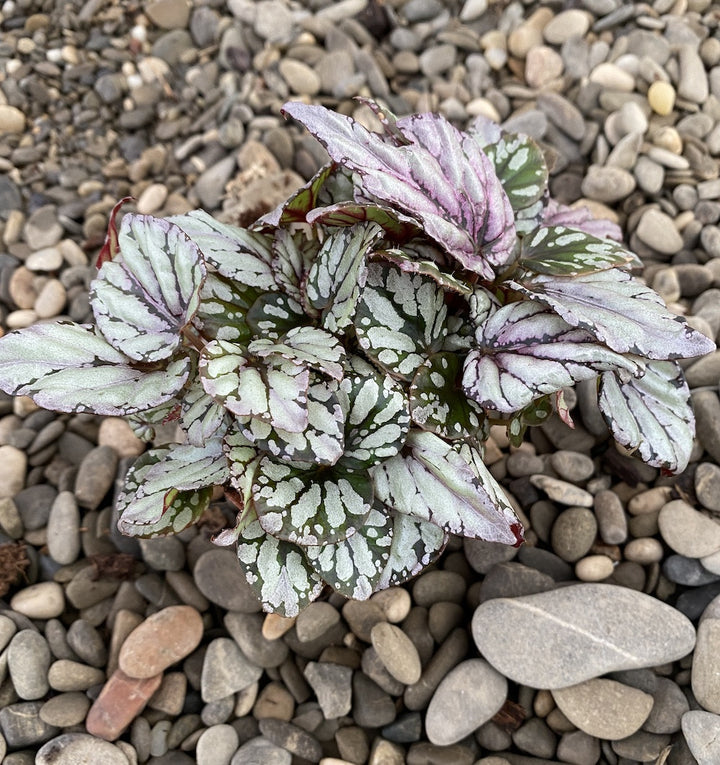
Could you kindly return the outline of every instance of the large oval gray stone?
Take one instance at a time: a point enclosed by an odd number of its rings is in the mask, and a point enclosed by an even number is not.
[[[685,713],[682,718],[682,731],[692,754],[700,765],[709,765],[720,762],[720,737],[718,733],[720,729],[720,716],[703,710],[692,710]]]
[[[52,739],[42,746],[38,752],[35,761],[36,765],[93,765],[101,762],[105,765],[125,765],[128,761],[123,752],[117,747],[111,743],[91,735],[79,732],[73,732],[60,735]]]
[[[481,653],[499,672],[518,683],[536,688],[552,689],[570,686],[612,671],[654,666],[679,659],[691,652],[695,644],[695,628],[685,616],[666,604],[646,594],[611,584],[588,583],[569,586],[546,592],[515,598],[498,598],[483,603],[476,609],[472,622],[473,637]]]

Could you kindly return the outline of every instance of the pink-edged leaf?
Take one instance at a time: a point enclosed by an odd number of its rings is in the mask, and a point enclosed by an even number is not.
[[[65,412],[85,412],[113,416],[123,416],[155,407],[173,398],[185,386],[192,365],[189,358],[174,359],[161,369],[141,369],[131,365],[131,360],[110,345],[94,327],[66,322],[40,324],[12,332],[0,339],[0,389],[12,395],[29,395],[40,407]]]
[[[386,206],[375,204],[362,204],[358,202],[342,202],[312,210],[307,216],[307,223],[342,227],[351,226],[360,222],[374,222],[381,226],[387,236],[395,241],[404,242],[420,234],[421,230],[414,219]]]
[[[256,362],[248,358],[243,348],[224,341],[211,341],[204,348],[200,358],[199,369],[203,387],[209,395],[238,417],[257,417],[273,426],[294,433],[302,432],[308,424],[307,395],[310,373],[307,368],[282,359]]]
[[[284,224],[305,222],[307,214],[317,206],[318,196],[325,183],[335,170],[335,164],[329,163],[321,168],[308,182],[273,210],[260,218],[253,224],[253,228],[260,230],[271,229]]]
[[[672,473],[682,472],[687,466],[692,451],[695,425],[695,420],[690,401],[690,393],[682,371],[676,362],[654,361],[647,364],[646,371],[642,377],[623,382],[609,371],[600,376],[599,407],[615,439],[629,450],[636,452],[644,462]]]
[[[207,264],[224,276],[247,286],[265,290],[277,289],[272,269],[271,239],[263,234],[220,222],[203,210],[196,210],[186,214],[174,216],[167,219],[181,228],[201,250]]]
[[[434,434],[423,431],[411,431],[406,442],[411,454],[401,454],[382,463],[372,470],[376,499],[399,512],[418,520],[434,523],[446,532],[514,545],[522,540],[520,525],[513,509],[500,486],[484,465],[480,452],[474,447],[467,445],[452,446]]]
[[[220,439],[213,439],[200,447],[176,444],[151,450],[137,459],[126,475],[125,484],[117,499],[117,506],[120,516],[118,527],[124,534],[146,537],[179,531],[197,519],[207,505],[210,498],[212,486],[225,483],[230,475]]]
[[[592,335],[569,325],[561,317],[537,303],[519,302],[502,306],[486,321],[478,338],[479,347],[470,352],[465,361],[462,384],[466,395],[484,408],[509,415],[524,408],[536,398],[572,385],[578,381],[592,378],[602,371],[619,368],[627,376],[641,373],[642,367],[633,360],[596,342]]]
[[[562,421],[570,428],[574,429],[575,425],[568,406],[564,397],[564,391],[560,390],[555,395],[555,410]]]
[[[472,293],[472,288],[466,281],[444,271],[432,260],[418,260],[404,250],[394,248],[373,251],[373,257],[387,261],[395,265],[402,271],[408,273],[416,273],[428,276],[438,283],[442,288],[465,295]]]
[[[127,214],[123,219],[118,238],[120,253],[116,258],[103,264],[90,288],[90,300],[97,325],[110,344],[134,360],[149,363],[170,357],[182,342],[181,332],[198,310],[201,290],[206,274],[205,264],[198,248],[179,227],[165,220],[146,215]]]
[[[444,247],[462,266],[490,280],[513,260],[515,240],[514,216],[511,205],[490,161],[471,137],[460,132],[442,117],[428,114],[397,120],[397,126],[412,143],[401,147],[387,143],[352,119],[319,107],[294,102],[284,105],[284,111],[300,122],[324,144],[332,159],[362,176],[363,191],[381,203],[388,204],[417,220],[429,236]]]
[[[178,423],[190,444],[200,447],[213,437],[222,437],[228,427],[230,418],[226,409],[207,394],[202,386],[200,378],[196,376],[183,393],[181,404],[181,411]]]
[[[277,538],[305,546],[335,543],[352,535],[362,526],[371,510],[373,498],[373,485],[367,471],[349,471],[338,465],[327,467],[299,468],[266,456],[261,461],[254,479],[252,490],[254,504],[262,528]]]
[[[540,274],[517,282],[508,282],[509,286],[531,299],[549,306],[569,324],[585,330],[618,353],[629,353],[660,360],[699,356],[715,350],[715,344],[705,336],[690,326],[684,318],[670,312],[659,295],[645,284],[625,271],[615,268],[577,277],[565,277]]]
[[[96,268],[100,268],[103,263],[113,260],[117,254],[118,250],[118,233],[117,229],[116,218],[120,210],[123,205],[134,200],[132,196],[126,196],[114,205],[109,217],[108,229],[103,244],[96,261]]]
[[[609,220],[595,218],[589,209],[583,206],[575,207],[570,207],[550,198],[547,203],[542,221],[544,226],[564,226],[581,230],[590,235],[602,239],[607,238],[619,242],[623,241],[622,230],[619,225]],[[642,266],[641,260],[635,256],[636,260],[631,264],[635,266]]]

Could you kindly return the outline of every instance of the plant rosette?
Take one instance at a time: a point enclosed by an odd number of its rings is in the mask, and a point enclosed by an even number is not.
[[[623,246],[617,226],[551,200],[543,151],[529,138],[504,132],[495,124],[479,119],[464,133],[436,114],[397,118],[370,102],[384,130],[372,133],[352,119],[321,107],[290,102],[283,111],[308,129],[327,149],[331,162],[281,206],[246,229],[223,224],[201,210],[165,219],[127,213],[117,227],[115,207],[90,293],[94,324],[39,323],[0,338],[0,388],[52,410],[128,417],[137,434],[151,443],[156,425],[175,420],[184,442],[150,448],[130,467],[118,499],[119,527],[124,534],[147,537],[179,532],[201,516],[219,484],[238,511],[235,525],[217,535],[216,543],[236,546],[239,562],[265,610],[293,616],[318,596],[326,583],[345,596],[360,599],[412,577],[438,557],[452,533],[516,546],[523,530],[503,490],[483,463],[483,443],[492,424],[506,425],[512,444],[521,442],[526,426],[542,423],[554,412],[573,425],[562,391],[582,380],[594,380],[598,406],[617,442],[649,464],[673,473],[685,469],[693,446],[694,424],[688,388],[677,360],[713,351],[715,344],[665,307],[661,298],[633,274],[640,260]]]

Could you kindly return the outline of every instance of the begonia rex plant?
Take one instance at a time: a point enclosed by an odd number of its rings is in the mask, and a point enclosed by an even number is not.
[[[222,223],[201,210],[165,219],[127,213],[117,229],[114,212],[90,295],[95,324],[39,323],[0,339],[0,388],[53,410],[127,416],[138,434],[152,442],[157,423],[176,421],[184,442],[149,449],[131,466],[118,499],[121,531],[147,538],[179,531],[200,518],[218,484],[238,510],[235,526],[219,534],[218,544],[237,544],[238,561],[265,609],[291,616],[319,596],[325,582],[350,598],[361,598],[413,576],[438,557],[451,533],[514,545],[522,542],[522,529],[506,496],[483,462],[483,445],[491,424],[505,424],[514,443],[521,440],[526,426],[543,422],[554,410],[571,425],[562,390],[580,380],[595,380],[599,407],[615,440],[650,464],[674,472],[685,469],[695,430],[688,389],[676,359],[703,355],[715,344],[666,308],[661,298],[632,273],[639,260],[621,244],[619,228],[551,200],[543,151],[531,140],[479,119],[464,133],[436,114],[397,118],[371,103],[384,129],[374,134],[352,119],[320,107],[289,102],[284,111],[322,141],[332,161],[285,203],[246,230]]]

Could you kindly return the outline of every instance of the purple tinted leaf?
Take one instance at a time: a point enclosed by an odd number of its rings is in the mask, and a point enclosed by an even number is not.
[[[590,235],[601,239],[606,238],[621,242],[623,238],[621,227],[609,220],[595,218],[587,207],[572,207],[562,204],[552,198],[548,200],[542,223],[546,226],[564,226],[579,229]],[[636,265],[642,264],[638,261]]]
[[[334,164],[330,163],[323,166],[308,182],[272,211],[258,219],[252,227],[261,230],[291,223],[305,222],[308,213],[317,206],[318,196],[323,186],[334,170]]]
[[[657,293],[625,271],[615,268],[577,277],[542,275],[525,278],[520,282],[509,282],[509,286],[531,299],[549,306],[569,324],[585,330],[618,353],[631,353],[653,359],[668,359],[699,356],[711,352],[715,347],[713,342],[690,326],[684,318],[668,311],[662,299]]]
[[[128,214],[123,218],[118,238],[120,253],[116,258],[103,264],[91,286],[90,300],[97,325],[110,344],[136,361],[150,363],[170,357],[180,344],[182,330],[190,321],[198,309],[200,300],[199,293],[205,278],[205,266],[199,249],[180,228],[167,221],[149,216]]]
[[[480,114],[473,122],[468,129],[467,132],[478,144],[481,149],[485,149],[488,145],[496,143],[502,139],[503,135],[503,131],[499,124]]]
[[[103,263],[113,260],[117,254],[118,250],[118,233],[117,229],[116,218],[122,206],[127,203],[133,201],[133,197],[128,196],[123,198],[115,204],[110,214],[107,232],[103,245],[96,261],[96,268],[100,268]]]
[[[246,320],[247,313],[258,297],[258,291],[212,272],[207,275],[200,294],[201,302],[193,322],[205,339],[215,339],[226,340],[238,343],[246,343],[252,337],[252,331]]]
[[[0,389],[12,395],[29,395],[40,407],[65,412],[86,412],[111,416],[121,416],[152,408],[169,400],[181,390],[188,378],[191,365],[189,357],[171,361],[162,369],[150,370],[133,367],[129,359],[110,345],[93,327],[65,322],[37,325],[12,332],[0,339]]]
[[[695,420],[690,403],[690,393],[681,368],[674,362],[649,362],[643,377],[622,382],[611,372],[604,373],[600,379],[599,406],[616,440],[631,451],[636,451],[645,463],[676,473],[683,471],[687,466],[693,446]]]
[[[491,279],[513,259],[515,232],[513,212],[506,194],[487,157],[472,138],[461,133],[442,117],[435,115],[424,115],[398,120],[397,127],[414,143],[397,147],[385,142],[351,119],[318,106],[310,106],[295,102],[286,104],[283,111],[299,121],[325,145],[332,159],[361,174],[364,191],[381,203],[389,204],[417,219],[428,235],[440,244],[467,269]]]
[[[598,372],[616,368],[623,370],[626,376],[641,373],[641,367],[632,360],[596,342],[588,332],[571,327],[559,316],[536,303],[521,302],[506,305],[498,309],[487,321],[481,331],[480,347],[471,351],[466,358],[463,376],[463,388],[468,396],[485,408],[509,414],[525,407],[534,399],[572,385],[577,381],[594,377]]]
[[[313,261],[317,254],[318,246],[317,242],[307,237],[304,232],[293,232],[288,229],[277,229],[272,246],[273,258],[272,265],[276,280],[287,296],[300,304],[303,300],[303,285]]]

